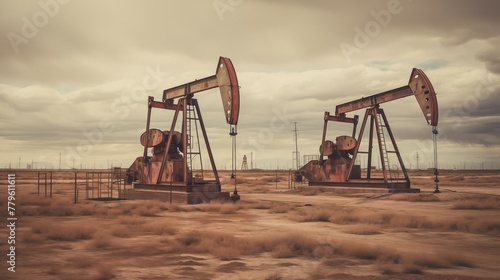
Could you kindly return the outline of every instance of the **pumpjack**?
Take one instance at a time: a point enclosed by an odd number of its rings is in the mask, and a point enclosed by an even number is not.
[[[226,120],[230,127],[230,135],[235,143],[240,104],[239,91],[239,85],[234,67],[230,59],[225,57],[220,57],[217,66],[215,75],[200,79],[164,90],[162,101],[155,101],[151,95],[148,99],[148,109],[145,132],[140,136],[140,142],[144,148],[143,155],[137,158],[127,170],[128,180],[133,186],[135,196],[146,198],[149,192],[141,190],[154,190],[156,194],[160,193],[165,198],[180,198],[189,204],[200,203],[216,199],[229,200],[229,192],[221,191],[221,183],[198,102],[194,95],[213,88],[219,88]],[[150,128],[152,108],[155,108],[174,111],[171,125],[169,130]],[[210,170],[204,170],[202,157],[202,153],[207,153],[210,164]],[[176,131],[176,125],[179,118],[182,118],[181,131]],[[235,145],[233,145],[233,161],[235,161]],[[199,130],[200,128],[203,140],[199,139]],[[235,188],[234,196],[239,197]],[[152,156],[147,155],[151,149]],[[195,166],[195,161],[200,164]]]
[[[422,70],[413,68],[408,85],[359,99],[336,106],[335,115],[325,112],[324,117],[324,124],[321,144],[319,149],[320,155],[318,160],[312,160],[298,170],[298,174],[304,176],[309,182],[310,186],[366,187],[386,188],[391,192],[419,192],[419,189],[411,188],[411,184],[393,133],[390,127],[385,113],[380,104],[414,95],[422,111],[427,122],[433,129],[436,191],[438,193],[437,150],[437,143],[438,105],[435,91],[429,79]],[[329,122],[335,122],[353,124],[351,135],[343,135],[336,137],[335,142],[326,139]],[[382,172],[376,176],[375,171],[372,165],[374,153],[373,149],[375,133],[376,140]],[[349,117],[345,114],[367,107],[357,138],[356,134],[359,116]],[[368,145],[365,151],[360,149],[367,123],[369,127]],[[367,154],[366,166],[362,167],[357,159],[360,154]],[[389,136],[390,144],[385,140]]]

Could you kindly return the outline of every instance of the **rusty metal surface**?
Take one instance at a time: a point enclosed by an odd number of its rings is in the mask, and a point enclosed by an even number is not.
[[[171,133],[168,131],[162,131],[158,129],[150,129],[148,133],[144,132],[141,136],[140,141],[143,146],[148,147],[153,147],[153,155],[145,158],[143,157],[138,157],[129,168],[126,172],[134,174],[135,179],[142,183],[153,184],[157,182],[157,178],[160,177],[162,181],[173,182],[182,182],[182,169],[183,156],[179,153],[182,149],[183,145],[181,141],[181,133],[175,131]],[[166,166],[162,170],[162,162],[165,157],[169,160]],[[170,136],[172,139],[172,143],[167,146],[167,140]],[[149,133],[149,144],[146,140]]]
[[[436,94],[434,90],[433,86],[428,78],[424,72],[420,69],[414,68],[410,77],[409,84],[414,94],[428,124],[432,126],[437,126],[438,122],[438,107]]]
[[[223,105],[225,116],[226,114],[226,120],[228,124],[236,125],[238,121],[240,101],[239,94],[239,86],[235,70],[230,58],[220,57],[218,65],[216,74],[217,80],[219,87]]]
[[[408,84],[408,85],[377,94],[341,104],[336,107],[335,116],[341,116],[346,113],[370,107],[406,97],[411,95],[415,96],[420,107],[428,124],[432,126],[437,126],[438,120],[438,105],[435,91],[430,81],[426,75],[421,69],[413,68]]]
[[[404,86],[399,88],[398,88],[377,94],[341,104],[336,107],[336,116],[343,114],[361,109],[370,107],[387,102],[406,97],[414,94],[409,86]]]
[[[177,98],[182,97],[199,92],[218,87],[217,79],[215,75],[200,79],[184,84],[164,90],[163,95],[163,101],[171,100]]]
[[[325,112],[323,133],[320,148],[320,159],[311,161],[299,169],[299,173],[308,179],[311,185],[324,185],[329,183],[339,186],[358,186],[396,188],[404,187],[408,190],[416,191],[410,188],[410,181],[395,139],[384,112],[380,104],[396,100],[413,95],[417,100],[426,120],[429,125],[436,126],[438,121],[438,110],[436,94],[430,81],[421,69],[413,68],[408,85],[341,104],[336,106],[335,115]],[[352,136],[343,135],[336,138],[335,142],[326,139],[328,122],[353,123]],[[382,178],[372,178],[372,166],[373,148],[378,144],[379,161],[382,166]],[[404,178],[393,177],[388,154],[394,154],[403,174]],[[358,115],[351,118],[345,114],[360,109],[367,109],[357,138],[356,134],[358,121]],[[355,163],[359,153],[367,154],[368,158],[364,176],[360,165]],[[367,151],[360,151],[361,142],[367,126],[369,131],[369,141]],[[393,150],[388,150],[386,142],[390,144]],[[390,138],[387,142],[385,138]]]
[[[334,149],[335,144],[332,142],[334,141],[326,140],[320,146],[319,150],[321,155],[328,156],[330,156],[333,152],[335,148]]]
[[[342,114],[338,116],[330,115],[330,112],[326,111],[328,112],[325,112],[325,120],[330,121],[342,122],[356,124],[358,123],[358,119],[359,119],[358,115],[356,115],[352,118],[350,117],[346,117],[345,114]]]
[[[189,193],[196,191],[196,186],[209,182],[204,179],[203,174],[199,177],[188,165],[188,157],[191,161],[194,154],[199,154],[201,159],[201,150],[192,153],[188,140],[191,136],[191,129],[194,125],[196,130],[201,129],[206,152],[209,158],[214,178],[211,182],[215,187],[215,192],[221,193],[221,185],[202,116],[197,100],[193,98],[194,94],[210,89],[219,87],[227,123],[233,128],[237,123],[238,119],[240,102],[238,81],[234,67],[229,58],[220,57],[217,66],[215,75],[200,79],[164,90],[162,101],[155,101],[153,97],[148,97],[148,109],[146,131],[140,136],[140,141],[144,148],[144,155],[137,158],[127,171],[131,181],[136,181],[135,186],[150,185],[159,188],[172,185]],[[152,108],[166,109],[174,111],[169,130],[150,129],[151,115]],[[179,119],[181,132],[175,131]],[[147,151],[152,147],[153,156],[148,156]]]
[[[164,90],[163,93],[163,103],[166,105],[151,102],[152,106],[160,108],[173,104],[172,100],[178,98],[189,96],[199,92],[219,87],[227,124],[236,125],[238,121],[240,102],[238,81],[235,69],[230,59],[225,57],[220,57],[217,66],[215,75],[200,79]]]
[[[146,147],[153,147],[160,144],[163,140],[164,136],[162,131],[158,129],[149,129],[149,131],[144,132],[140,137],[140,144]]]
[[[356,144],[356,140],[354,137],[348,136],[340,136],[336,138],[336,146],[338,150],[345,151],[350,151],[355,148]]]

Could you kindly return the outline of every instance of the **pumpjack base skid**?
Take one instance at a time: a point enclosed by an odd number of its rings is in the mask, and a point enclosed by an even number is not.
[[[162,201],[170,201],[178,203],[193,204],[208,203],[212,201],[227,201],[231,198],[229,192],[220,191],[220,186],[213,182],[197,182],[187,186],[188,191],[186,191],[186,185],[181,183],[161,184],[133,183],[133,189],[127,191],[126,198],[131,199],[154,199]]]
[[[309,186],[322,187],[329,187],[341,189],[345,189],[354,188],[355,190],[354,192],[373,192],[396,193],[420,193],[420,189],[416,188],[412,188],[408,187],[408,183],[406,181],[394,182],[386,182],[382,179],[374,179],[366,180],[360,179],[362,180],[352,180],[345,182],[309,181]]]

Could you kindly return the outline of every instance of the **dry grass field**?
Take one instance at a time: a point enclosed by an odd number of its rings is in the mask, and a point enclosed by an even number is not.
[[[440,194],[434,194],[432,173],[427,171],[411,172],[413,187],[421,188],[422,192],[416,194],[358,193],[297,185],[290,190],[287,180],[287,172],[257,171],[238,173],[238,189],[242,200],[236,203],[213,202],[201,205],[185,205],[149,200],[94,201],[84,199],[84,171],[77,171],[79,195],[78,203],[74,204],[74,171],[57,174],[53,182],[53,198],[45,198],[44,190],[38,195],[36,172],[4,171],[0,172],[0,215],[2,223],[0,234],[0,279],[241,279],[450,279],[500,279],[500,171],[441,171]],[[7,271],[7,173],[16,173],[16,273]],[[228,173],[221,172],[225,190],[232,190],[232,183]]]

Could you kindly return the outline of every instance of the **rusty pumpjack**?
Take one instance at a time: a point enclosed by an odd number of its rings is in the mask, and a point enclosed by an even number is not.
[[[308,180],[310,186],[374,187],[390,189],[389,192],[419,192],[419,189],[412,189],[408,175],[391,129],[383,109],[379,104],[392,101],[413,95],[415,96],[427,122],[433,128],[436,192],[439,192],[437,184],[438,180],[437,163],[437,142],[438,105],[435,91],[430,81],[422,70],[414,68],[409,79],[408,85],[336,106],[335,115],[325,112],[324,119],[324,125],[319,160],[312,160],[297,171]],[[326,139],[328,125],[330,121],[353,124],[352,134],[337,137],[335,142]],[[376,135],[383,177],[376,178],[372,173],[373,143],[373,137],[374,131]],[[347,117],[346,114],[367,107],[357,139],[355,137],[359,116]],[[360,151],[360,146],[368,118],[370,116],[368,146],[367,151]],[[356,163],[356,157],[362,153],[367,154],[366,175],[363,179],[361,165]],[[394,156],[389,155],[395,153],[399,166],[391,166],[390,159],[394,160]],[[385,139],[388,135],[393,149],[389,151]],[[400,176],[399,170],[404,175]]]
[[[215,75],[164,90],[162,101],[155,101],[153,97],[149,96],[146,130],[140,137],[140,141],[144,148],[143,156],[137,158],[127,171],[129,182],[133,182],[134,190],[147,190],[164,191],[171,201],[173,196],[187,198],[186,202],[190,204],[206,202],[215,199],[229,199],[229,192],[222,192],[220,179],[216,167],[198,102],[193,96],[200,92],[218,87],[221,95],[226,121],[230,126],[230,134],[233,140],[233,161],[235,161],[235,138],[237,134],[237,125],[240,105],[238,80],[230,58],[220,57]],[[169,130],[150,129],[151,113],[152,108],[166,109],[174,111],[172,122]],[[198,126],[201,130],[213,177],[208,179],[203,169],[202,154],[199,138]],[[193,171],[193,161],[197,156],[200,164],[200,172],[194,176]],[[182,132],[175,131],[179,115],[182,115]],[[231,199],[239,199],[235,185],[235,191]],[[148,156],[148,148],[152,148],[153,156]],[[194,140],[196,136],[196,145]]]

